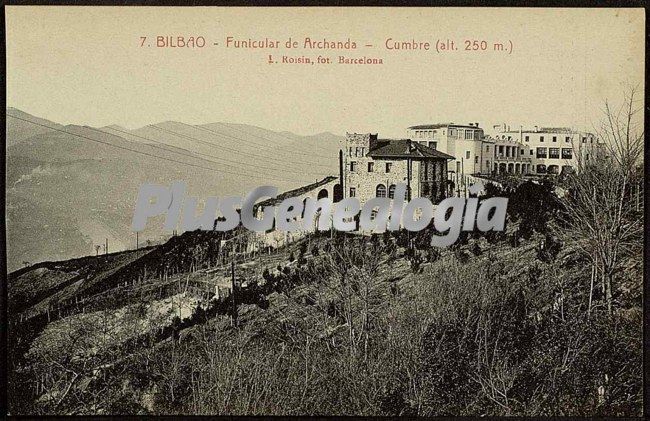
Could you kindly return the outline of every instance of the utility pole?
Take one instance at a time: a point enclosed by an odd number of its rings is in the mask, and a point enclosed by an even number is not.
[[[407,201],[411,201],[411,159],[407,157]]]
[[[341,195],[340,199],[342,200],[345,196],[345,192],[344,173],[344,158],[343,151],[341,148],[339,151],[339,180],[341,187]],[[334,197],[333,200],[334,202]]]
[[[108,252],[108,238],[106,238],[105,241],[105,253],[107,256]]]
[[[231,286],[232,290],[231,294],[232,300],[232,326],[237,327],[237,312],[235,292],[235,265],[234,256],[231,262]]]
[[[463,197],[465,197],[467,196],[466,183],[466,177],[464,171],[464,157],[461,157],[461,171],[462,175],[461,178],[463,186],[464,192]]]

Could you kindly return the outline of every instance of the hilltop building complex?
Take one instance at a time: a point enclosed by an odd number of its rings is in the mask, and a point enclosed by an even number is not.
[[[602,150],[602,145],[593,134],[564,128],[541,128],[512,130],[506,125],[495,126],[495,137],[486,135],[477,122],[464,125],[450,123],[411,126],[407,130],[407,136],[414,141],[452,156],[454,160],[449,166],[449,171],[458,175],[490,175],[507,173],[511,174],[532,175],[558,174],[575,170],[577,166],[577,160],[595,158]]]

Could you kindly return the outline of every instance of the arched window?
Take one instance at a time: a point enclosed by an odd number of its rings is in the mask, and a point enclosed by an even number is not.
[[[395,192],[396,186],[396,185],[392,184],[394,185],[390,185],[388,192],[388,196],[390,199],[394,199]]]
[[[383,184],[379,184],[376,189],[376,197],[386,198],[386,188]]]

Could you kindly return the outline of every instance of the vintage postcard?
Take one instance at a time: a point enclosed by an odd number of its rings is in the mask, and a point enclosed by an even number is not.
[[[6,6],[6,174],[7,412],[12,415],[566,416],[641,417],[644,412],[643,362],[645,9],[635,8],[82,7],[78,6]]]

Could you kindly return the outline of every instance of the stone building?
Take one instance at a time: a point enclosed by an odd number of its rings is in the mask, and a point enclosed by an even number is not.
[[[343,192],[345,197],[357,197],[361,204],[374,197],[393,197],[396,183],[405,183],[408,189],[407,199],[415,197],[427,197],[435,204],[450,195],[447,171],[447,162],[455,157],[410,139],[379,139],[377,134],[367,134],[347,133],[343,158]]]

